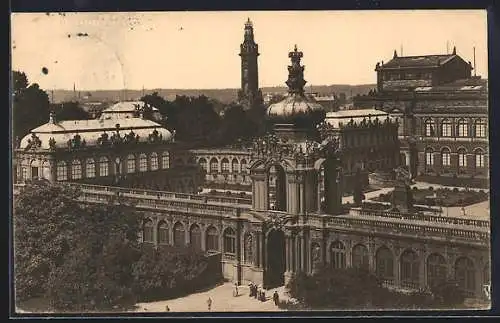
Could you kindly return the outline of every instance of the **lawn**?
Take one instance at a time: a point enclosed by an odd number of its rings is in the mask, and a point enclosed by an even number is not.
[[[429,188],[423,189],[417,189],[415,186],[412,190],[414,200],[414,204],[434,206],[453,207],[469,206],[470,205],[486,201],[490,198],[488,193],[484,191],[477,191],[454,188],[453,189],[447,188],[434,189],[431,185]],[[375,201],[390,202],[392,198],[392,191],[386,194],[381,194],[377,197],[372,199]]]

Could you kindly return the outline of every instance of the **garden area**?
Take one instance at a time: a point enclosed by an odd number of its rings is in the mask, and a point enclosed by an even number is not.
[[[434,189],[431,185],[427,189],[419,189],[415,186],[412,190],[414,204],[432,206],[455,207],[463,207],[489,200],[489,193],[483,190],[478,191],[472,190],[454,188],[452,189],[447,187]],[[373,201],[384,202],[391,202],[392,198],[392,192],[388,192],[387,194],[381,194],[377,197],[372,199]]]
[[[404,292],[383,287],[382,280],[365,270],[356,268],[336,269],[326,266],[312,274],[298,273],[289,282],[286,287],[293,300],[280,301],[279,308],[290,310],[365,310],[390,309],[401,310],[424,309],[451,309],[464,308],[465,296],[454,281],[443,281],[427,290],[411,291]]]
[[[44,300],[46,304],[45,312],[89,312],[131,310],[137,302],[168,299],[213,286],[222,281],[220,259],[215,259],[189,246],[154,248],[149,244],[140,243],[138,235],[142,228],[141,216],[135,213],[133,205],[126,204],[117,197],[113,203],[100,205],[79,203],[76,199],[80,194],[79,190],[65,185],[42,182],[27,185],[15,199],[14,207],[15,287],[15,302],[24,310],[30,310],[22,305],[34,300]]]

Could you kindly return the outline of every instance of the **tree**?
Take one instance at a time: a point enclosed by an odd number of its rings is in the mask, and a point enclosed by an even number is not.
[[[40,89],[38,84],[34,83],[29,85],[27,77],[23,72],[13,71],[13,86],[14,90],[13,97],[13,111],[12,115],[13,119],[13,136],[21,138],[28,134],[30,130],[48,121],[49,115],[49,99],[47,93]]]
[[[74,233],[78,231],[78,222],[83,213],[75,200],[79,193],[75,189],[62,185],[52,186],[42,182],[34,182],[24,188],[14,201],[14,237],[15,281],[16,297],[21,300],[40,295],[47,289],[47,280],[51,271],[62,264],[65,257],[75,244],[77,238]]]
[[[69,102],[64,102],[57,104],[52,104],[51,109],[55,112],[57,120],[79,120],[90,119],[90,114],[81,107],[78,102],[74,101],[67,101]]]

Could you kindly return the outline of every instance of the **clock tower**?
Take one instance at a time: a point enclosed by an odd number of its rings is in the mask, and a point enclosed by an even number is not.
[[[244,40],[240,47],[240,51],[239,55],[241,58],[241,88],[238,93],[238,102],[243,105],[245,109],[250,109],[254,108],[258,105],[262,104],[262,94],[258,85],[258,66],[257,59],[259,55],[258,48],[258,44],[256,44],[254,40],[253,25],[249,18],[245,24],[244,33]]]

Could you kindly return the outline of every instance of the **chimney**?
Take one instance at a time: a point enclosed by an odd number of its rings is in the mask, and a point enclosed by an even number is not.
[[[394,50],[393,58],[397,58],[398,57],[397,52],[398,51]]]
[[[452,55],[456,55],[456,46],[453,47]]]

